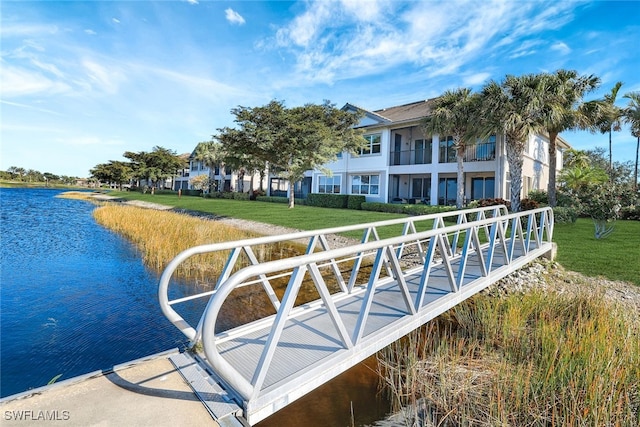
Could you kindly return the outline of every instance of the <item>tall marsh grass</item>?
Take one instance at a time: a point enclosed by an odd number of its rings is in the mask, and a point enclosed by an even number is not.
[[[107,203],[95,209],[93,215],[97,222],[107,228],[123,236],[135,244],[142,256],[145,265],[156,270],[162,270],[180,252],[193,246],[256,237],[255,235],[219,222],[178,213],[121,205],[114,203]],[[223,267],[228,255],[228,251],[216,254],[195,256],[182,263],[177,273],[183,277],[191,277],[200,278],[219,273]]]
[[[381,351],[378,355],[380,374],[397,407],[408,405],[414,410],[406,425],[480,426],[640,426],[640,321],[597,296],[563,296],[554,294],[532,293],[525,295],[512,295],[502,299],[478,295],[453,308],[438,318]]]

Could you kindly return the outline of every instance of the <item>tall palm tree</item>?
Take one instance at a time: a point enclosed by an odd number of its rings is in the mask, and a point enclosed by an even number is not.
[[[618,81],[611,90],[610,93],[605,95],[602,101],[605,106],[607,107],[603,116],[598,126],[601,133],[608,133],[609,139],[609,169],[612,170],[612,131],[620,131],[621,125],[622,109],[615,105],[618,93],[623,83]]]
[[[598,77],[592,75],[580,77],[576,71],[558,70],[551,74],[542,74],[541,77],[544,81],[540,95],[543,97],[542,109],[540,117],[541,125],[546,129],[549,139],[548,151],[549,171],[548,193],[549,205],[553,207],[556,205],[557,136],[562,132],[571,129],[587,129],[595,127],[596,123],[593,115],[586,113],[590,110],[585,107],[582,100],[585,94],[593,90],[599,85],[600,81]]]
[[[539,75],[530,74],[519,76],[508,75],[500,84],[492,80],[484,86],[481,92],[482,104],[482,126],[484,135],[499,132],[504,136],[510,179],[510,199],[512,211],[516,212],[520,211],[520,198],[522,187],[522,170],[524,153],[528,139],[531,133],[537,133],[544,130],[540,123],[539,117],[542,109],[542,98],[539,94],[543,91],[544,79]]]
[[[625,94],[624,97],[630,100],[628,105],[623,109],[623,118],[624,122],[630,124],[632,135],[637,138],[635,165],[634,174],[634,189],[638,189],[638,164],[640,152],[640,91],[636,91]]]
[[[459,209],[463,207],[464,199],[464,175],[463,164],[466,142],[474,132],[474,121],[470,119],[478,108],[479,95],[475,94],[468,87],[445,91],[441,96],[435,99],[431,114],[423,122],[423,129],[426,134],[438,133],[440,137],[452,135],[456,152],[457,168],[457,188],[456,205]]]
[[[202,142],[197,145],[195,152],[195,159],[202,162],[207,167],[211,170],[215,170],[216,165],[219,167],[219,174],[220,180],[218,186],[218,191],[223,191],[224,187],[224,182],[226,173],[225,168],[225,154],[220,143],[215,141],[208,141],[206,142]]]

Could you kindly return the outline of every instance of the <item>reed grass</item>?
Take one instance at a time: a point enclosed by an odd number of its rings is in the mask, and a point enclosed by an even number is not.
[[[426,425],[433,423],[444,426],[472,425],[485,426],[640,426],[640,321],[598,296],[564,296],[553,294],[532,293],[525,295],[514,295],[501,299],[478,295],[453,308],[430,323],[381,351],[378,356],[381,376],[397,407],[408,405],[413,408],[412,419],[407,419],[407,425]]]
[[[140,252],[144,263],[150,268],[160,271],[180,252],[193,246],[256,237],[257,235],[211,220],[173,212],[120,205],[115,203],[107,203],[94,210],[93,216],[99,224],[121,235],[134,243]],[[181,264],[177,272],[178,276],[201,278],[218,274],[222,269],[229,253],[226,251],[215,254],[199,255],[190,258]],[[270,255],[263,253],[262,258]]]

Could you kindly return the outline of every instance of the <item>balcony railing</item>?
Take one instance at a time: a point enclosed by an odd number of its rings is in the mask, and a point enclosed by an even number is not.
[[[390,155],[390,166],[406,165],[427,164],[431,164],[431,150],[419,149],[417,150],[412,150],[392,151]]]
[[[390,154],[390,166],[400,166],[426,164],[431,164],[432,154],[430,150],[423,149],[411,150],[392,151]],[[466,162],[485,161],[490,161],[495,160],[496,150],[496,142],[488,142],[484,143],[473,144],[465,146],[465,152],[463,160]],[[455,163],[455,157],[451,156],[451,162]]]
[[[495,160],[496,146],[496,142],[488,142],[484,143],[481,143],[469,145],[465,147],[465,153],[464,160],[465,162],[480,161],[488,161]]]

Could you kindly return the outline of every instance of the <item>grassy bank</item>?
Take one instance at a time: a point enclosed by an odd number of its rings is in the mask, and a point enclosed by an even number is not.
[[[122,198],[126,200],[139,200],[171,206],[176,208],[201,212],[223,217],[230,217],[304,230],[309,230],[334,227],[403,217],[405,215],[356,210],[321,208],[302,205],[298,205],[293,209],[288,209],[287,204],[252,201],[246,201],[223,199],[206,199],[201,197],[187,196],[179,198],[175,195],[155,194],[157,195],[143,194],[136,192],[111,192],[110,195]],[[390,236],[401,231],[401,226],[382,231]],[[348,236],[357,238],[361,237],[360,232]]]
[[[554,231],[554,240],[558,246],[558,260],[565,268],[591,276],[602,276],[612,280],[625,280],[640,286],[640,221],[618,221],[615,232],[606,239],[595,239],[593,223],[588,219],[580,219],[574,224],[557,224]],[[285,204],[221,199],[207,199],[200,197],[185,197],[179,198],[175,195],[153,195],[134,192],[112,192],[111,195],[130,200],[140,200],[222,216],[231,217],[306,230],[370,222],[402,217],[402,215],[354,210],[320,208],[301,205],[289,210]],[[381,237],[389,237],[399,234],[401,227],[391,227],[381,231]],[[360,233],[352,233],[349,237],[360,238]]]
[[[640,323],[598,296],[564,296],[546,293],[531,293],[500,298],[479,295],[453,308],[425,326],[384,349],[379,355],[380,373],[397,407],[408,405],[414,409],[406,425],[431,425],[452,426],[467,425],[490,426],[638,426],[640,418]]]

